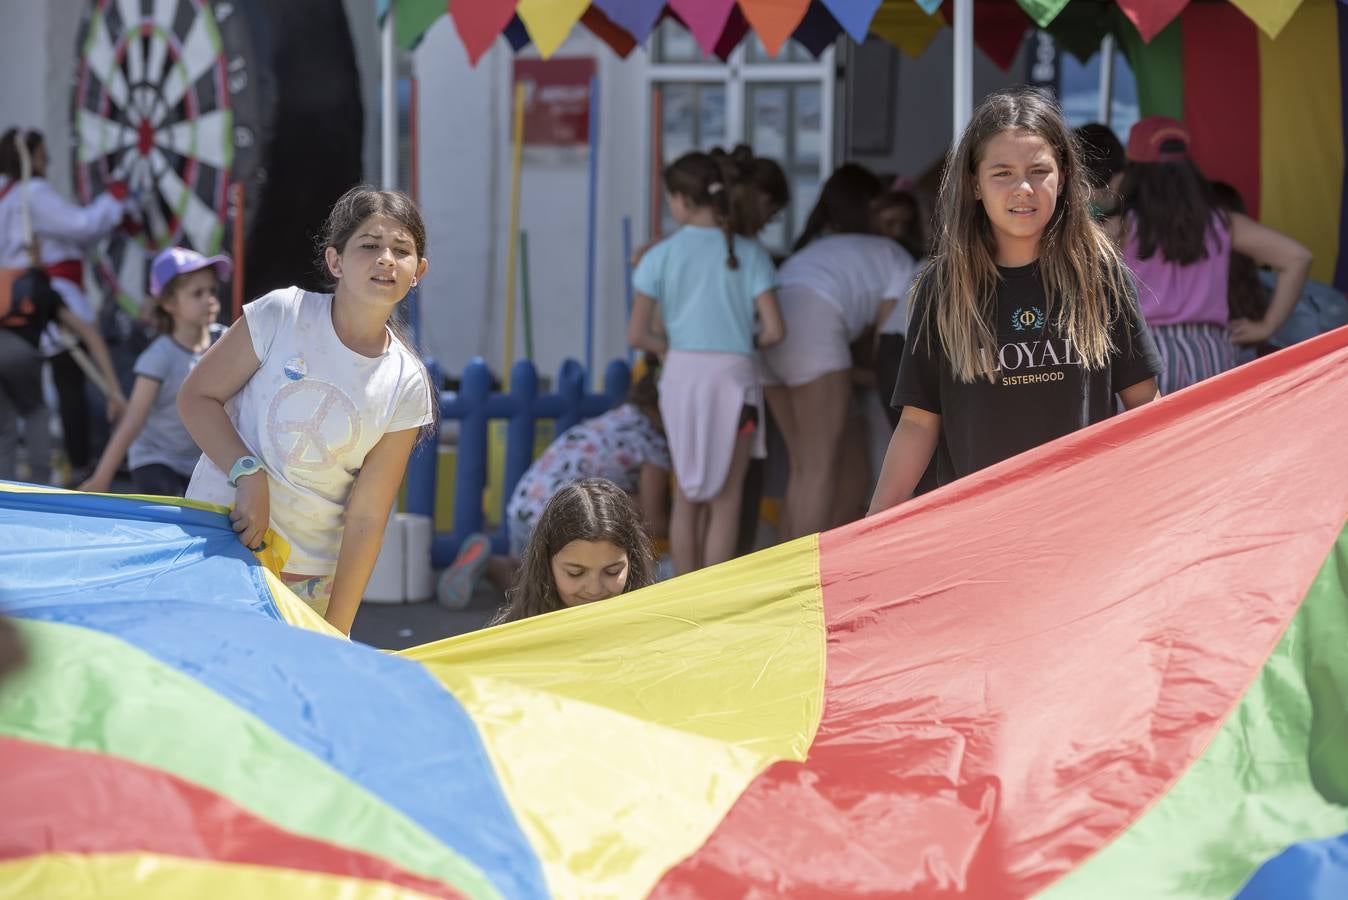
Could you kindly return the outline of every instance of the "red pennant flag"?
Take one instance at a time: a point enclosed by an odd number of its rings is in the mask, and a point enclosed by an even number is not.
[[[515,11],[516,0],[471,0],[471,2],[459,2],[451,4],[450,14],[467,51],[472,65],[475,65],[509,23]]]
[[[1145,42],[1149,42],[1184,10],[1190,0],[1117,0],[1117,4],[1136,27]]]

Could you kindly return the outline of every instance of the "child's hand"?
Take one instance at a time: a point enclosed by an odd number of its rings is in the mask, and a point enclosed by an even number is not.
[[[268,479],[264,471],[240,477],[237,484],[234,505],[229,514],[233,529],[239,536],[241,542],[251,550],[259,549],[269,525],[269,492]]]
[[[1230,338],[1236,345],[1251,345],[1261,343],[1271,337],[1274,329],[1269,326],[1266,320],[1251,320],[1242,318],[1231,320],[1228,327]]]
[[[119,391],[109,395],[106,399],[106,418],[109,423],[115,422],[121,415],[125,411],[127,403],[126,399]]]
[[[89,478],[79,485],[78,490],[82,492],[105,493],[109,490],[111,483],[111,479],[100,474],[96,470]]]

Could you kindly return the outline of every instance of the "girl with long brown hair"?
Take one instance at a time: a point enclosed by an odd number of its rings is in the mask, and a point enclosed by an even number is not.
[[[1168,394],[1234,367],[1240,358],[1239,347],[1254,347],[1266,341],[1289,316],[1304,287],[1312,260],[1309,250],[1295,240],[1236,211],[1221,208],[1190,156],[1188,130],[1177,120],[1152,115],[1136,123],[1130,133],[1122,187],[1123,213],[1115,228],[1121,233],[1125,258],[1138,283],[1140,306],[1155,336],[1163,367],[1160,378],[1161,389]],[[1247,315],[1233,316],[1228,301],[1231,258],[1242,255],[1278,273],[1276,285],[1265,311],[1243,310]]]
[[[1113,241],[1091,217],[1087,184],[1076,141],[1055,103],[1035,90],[1017,89],[992,94],[979,106],[952,154],[941,185],[932,260],[915,285],[911,323],[892,405],[904,409],[888,450],[871,507],[872,514],[908,499],[936,453],[937,482],[943,484],[1113,415],[1116,395],[1128,409],[1158,397],[1155,376],[1159,368],[1153,344],[1138,310],[1134,288]]]
[[[514,586],[507,593],[506,604],[490,624],[515,621],[566,608],[604,600],[649,585],[655,582],[655,564],[650,544],[642,525],[642,516],[631,496],[615,483],[601,477],[578,480],[559,489],[548,501],[528,538]]]

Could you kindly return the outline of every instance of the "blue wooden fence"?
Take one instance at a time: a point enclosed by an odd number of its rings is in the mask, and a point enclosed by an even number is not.
[[[487,484],[489,428],[491,419],[507,419],[504,482],[498,528],[490,533],[494,552],[505,553],[508,547],[504,511],[515,486],[533,460],[536,420],[555,419],[558,436],[583,419],[599,415],[624,400],[632,374],[626,362],[615,359],[606,370],[602,394],[586,392],[587,372],[576,360],[567,360],[561,368],[554,393],[539,394],[537,369],[527,359],[514,363],[507,393],[491,391],[492,374],[483,360],[475,358],[465,367],[458,392],[442,391],[440,398],[440,417],[459,421],[452,532],[435,534],[432,550],[432,565],[438,568],[451,564],[463,540],[472,533],[484,531],[483,495]],[[406,511],[434,517],[437,471],[437,442],[425,441],[416,448],[408,465]],[[432,366],[432,377],[440,384],[440,373]]]

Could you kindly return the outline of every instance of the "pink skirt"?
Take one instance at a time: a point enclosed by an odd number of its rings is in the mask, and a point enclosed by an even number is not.
[[[695,502],[706,502],[715,498],[724,485],[729,471],[745,405],[758,409],[758,426],[755,430],[753,456],[763,458],[766,450],[762,393],[753,357],[745,354],[670,350],[667,355],[660,378],[660,408],[676,477],[683,494]]]

